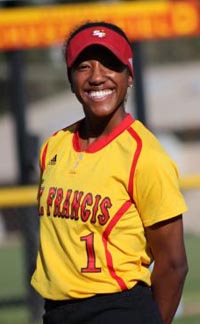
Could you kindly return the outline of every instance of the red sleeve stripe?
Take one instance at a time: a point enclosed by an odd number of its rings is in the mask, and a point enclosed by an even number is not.
[[[42,172],[44,172],[46,165],[46,157],[48,145],[48,143],[47,143],[44,148],[43,152],[42,152],[41,167]]]
[[[121,207],[118,211],[114,216],[108,225],[103,233],[102,238],[105,250],[106,258],[107,262],[107,266],[111,276],[118,284],[121,290],[127,290],[128,288],[126,284],[123,279],[116,274],[113,263],[112,256],[109,250],[108,249],[108,237],[114,227],[120,219],[125,213],[128,210],[132,203],[131,201],[126,201]]]
[[[132,137],[136,140],[137,145],[133,158],[133,160],[130,172],[128,187],[128,191],[131,198],[131,199],[135,200],[132,198],[134,197],[133,186],[134,178],[136,167],[138,160],[139,157],[142,149],[142,141],[138,134],[133,130],[135,129],[129,128],[128,131]]]

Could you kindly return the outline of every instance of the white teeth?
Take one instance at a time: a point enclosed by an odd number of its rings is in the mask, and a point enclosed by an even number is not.
[[[91,91],[89,94],[90,97],[93,98],[97,98],[99,99],[111,94],[112,92],[112,90],[101,90],[97,91]]]

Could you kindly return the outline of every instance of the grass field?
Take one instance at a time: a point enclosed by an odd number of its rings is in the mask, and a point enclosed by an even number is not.
[[[185,286],[184,292],[181,305],[183,310],[179,316],[174,320],[174,324],[200,324],[200,269],[199,256],[200,236],[190,234],[186,234],[186,246],[189,264],[189,272]],[[23,298],[26,292],[25,283],[25,272],[23,258],[23,251],[20,244],[15,243],[3,246],[0,247],[0,300],[11,298]],[[21,306],[17,307],[0,307],[0,324],[31,324],[29,317],[29,312],[25,306]],[[34,324],[42,324],[38,322]]]
[[[200,239],[200,235],[186,235],[186,246],[188,258],[189,266],[189,271],[185,285],[183,299],[183,301],[185,305],[185,313],[189,314],[194,313],[198,313],[199,315],[199,324],[200,322],[200,272],[199,253]]]

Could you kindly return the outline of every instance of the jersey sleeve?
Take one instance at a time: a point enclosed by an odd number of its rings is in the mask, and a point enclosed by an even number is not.
[[[140,156],[136,170],[134,185],[134,199],[143,223],[146,228],[158,222],[175,217],[188,210],[179,186],[179,176],[177,166],[164,150],[159,149],[157,150],[150,150]]]

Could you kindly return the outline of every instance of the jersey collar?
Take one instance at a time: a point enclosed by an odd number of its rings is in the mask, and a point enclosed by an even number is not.
[[[127,114],[120,124],[116,127],[113,130],[110,134],[106,136],[101,138],[89,145],[85,151],[85,152],[92,153],[96,152],[100,150],[110,143],[112,141],[118,136],[125,130],[134,122],[134,118],[129,114]],[[79,127],[80,123],[79,123],[75,132],[73,136],[73,146],[75,151],[80,152],[82,151],[80,146]]]

